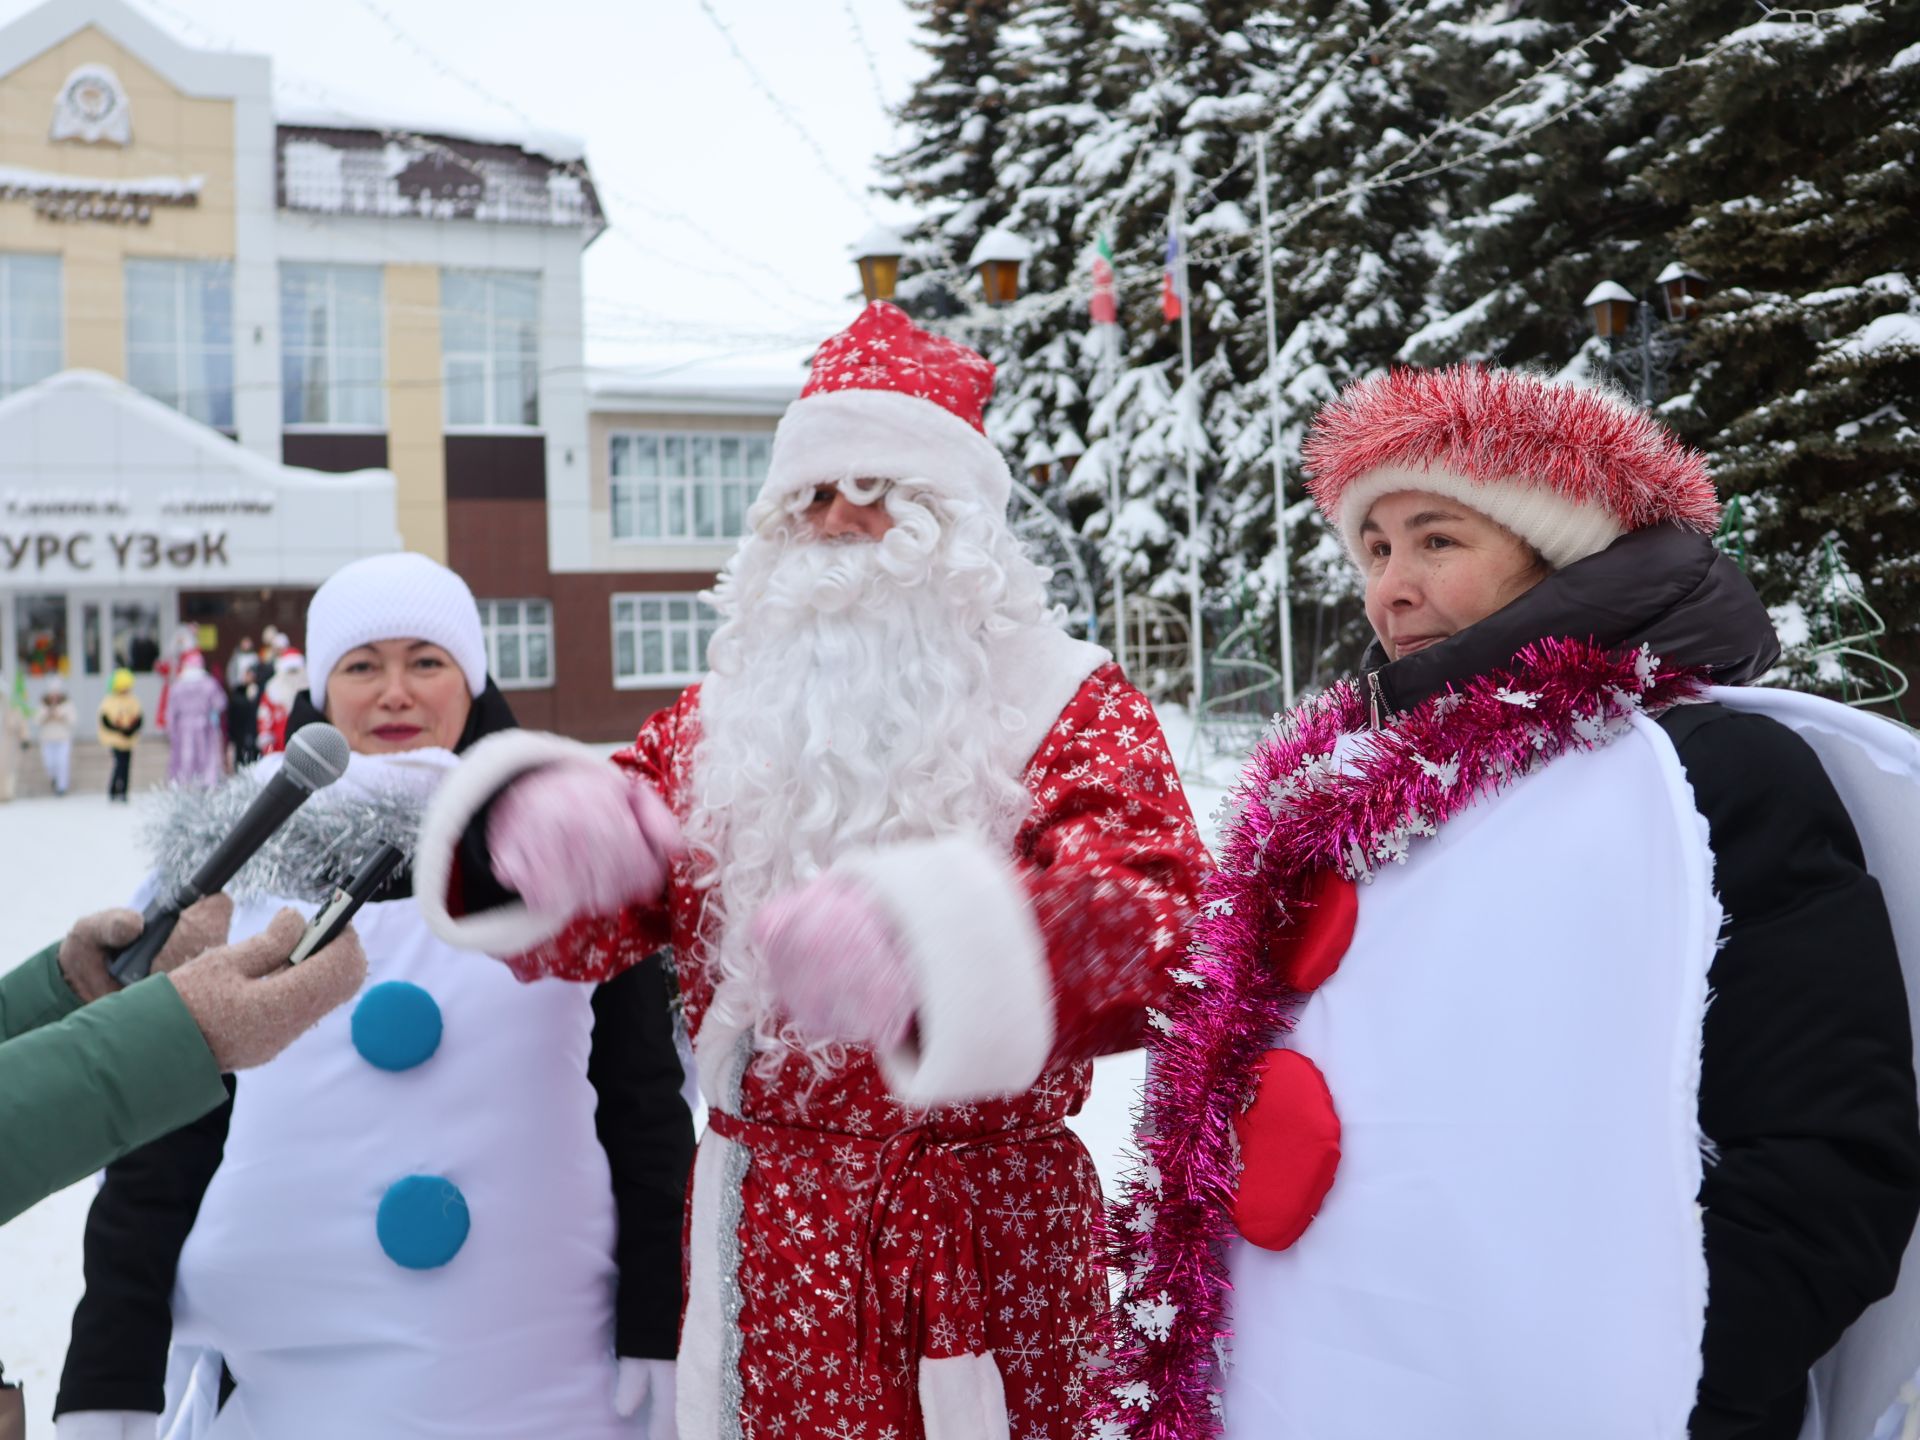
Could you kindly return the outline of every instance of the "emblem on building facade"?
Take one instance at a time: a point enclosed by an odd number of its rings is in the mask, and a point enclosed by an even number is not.
[[[131,142],[131,125],[129,101],[125,90],[114,71],[106,65],[89,63],[76,67],[61,86],[55,104],[51,133],[52,140],[72,139],[92,143],[126,145]]]

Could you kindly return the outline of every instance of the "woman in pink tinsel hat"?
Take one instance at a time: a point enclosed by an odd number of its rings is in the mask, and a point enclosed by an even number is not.
[[[1626,1440],[1868,1440],[1920,1363],[1920,1260],[1907,1254],[1920,1196],[1912,1017],[1920,912],[1909,882],[1920,848],[1920,742],[1881,719],[1809,696],[1752,686],[1779,654],[1766,609],[1711,539],[1720,511],[1704,462],[1643,413],[1607,393],[1510,372],[1465,367],[1379,376],[1351,387],[1319,416],[1306,450],[1314,495],[1360,570],[1375,641],[1359,676],[1290,714],[1248,762],[1178,1002],[1154,1042],[1137,1178],[1115,1221],[1125,1279],[1121,1342],[1102,1388],[1096,1435],[1279,1440]]]

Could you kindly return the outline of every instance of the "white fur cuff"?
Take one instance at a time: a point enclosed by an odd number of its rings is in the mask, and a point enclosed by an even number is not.
[[[888,914],[904,942],[919,1001],[917,1045],[878,1055],[880,1068],[894,1094],[907,1104],[930,1105],[1021,1093],[1038,1079],[1051,1053],[1054,1034],[1052,979],[1042,938],[1023,887],[1006,861],[975,839],[957,836],[905,844],[840,861],[833,871],[857,882]]]
[[[464,833],[480,810],[522,773],[560,763],[606,766],[611,763],[591,748],[555,735],[526,731],[507,731],[490,736],[471,747],[433,797],[424,817],[413,865],[414,895],[429,928],[449,945],[502,957],[518,955],[558,935],[573,917],[540,915],[520,901],[475,915],[454,918],[447,906],[453,859]]]

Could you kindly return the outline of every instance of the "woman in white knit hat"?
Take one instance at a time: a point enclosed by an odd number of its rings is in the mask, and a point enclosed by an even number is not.
[[[678,1320],[680,1207],[693,1146],[661,971],[649,966],[591,992],[555,981],[528,987],[428,933],[404,871],[356,917],[370,972],[362,995],[238,1086],[232,1105],[111,1167],[88,1226],[87,1277],[56,1409],[61,1440],[151,1438],[164,1405],[166,1435],[266,1440],[459,1437],[671,1435],[672,1365]],[[345,735],[353,753],[345,778],[307,803],[235,882],[235,939],[264,924],[281,904],[317,902],[384,838],[410,850],[423,805],[466,747],[515,723],[488,671],[478,608],[460,577],[423,556],[395,553],[346,566],[315,593],[305,630],[311,687],[289,705],[288,732],[324,717]],[[189,866],[244,807],[277,756],[207,798],[180,797],[157,835],[161,877]]]
[[[1256,751],[1243,776],[1180,998],[1156,1036],[1140,1141],[1146,1165],[1112,1229],[1126,1240],[1125,1340],[1102,1381],[1101,1435],[1556,1440],[1865,1440],[1920,1362],[1920,1261],[1906,1252],[1920,1200],[1920,1151],[1906,965],[1920,957],[1911,867],[1920,856],[1920,747],[1909,733],[1829,701],[1749,686],[1779,653],[1765,608],[1711,539],[1719,511],[1705,464],[1647,416],[1610,394],[1510,372],[1465,368],[1386,375],[1354,385],[1320,415],[1306,449],[1314,495],[1360,569],[1375,640],[1359,679],[1306,702]]]

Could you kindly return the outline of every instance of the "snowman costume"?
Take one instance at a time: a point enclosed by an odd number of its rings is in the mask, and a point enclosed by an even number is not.
[[[88,1280],[57,1408],[63,1436],[114,1421],[113,1434],[151,1434],[165,1364],[164,1408],[157,1433],[172,1440],[317,1440],[335,1436],[610,1437],[642,1432],[615,1412],[616,1354],[671,1358],[677,1317],[679,1196],[692,1141],[660,978],[642,974],[625,994],[552,982],[530,987],[430,933],[403,871],[354,918],[370,969],[363,992],[237,1086],[231,1107],[113,1167],[88,1225]],[[259,933],[286,904],[308,913],[383,839],[412,851],[425,803],[458,763],[450,750],[353,755],[345,777],[310,800],[232,882],[234,941]],[[478,692],[461,747],[512,722],[462,621],[473,605],[457,578],[417,556],[392,556],[315,601],[309,628],[326,669],[354,646],[396,632],[444,642]],[[176,882],[236,819],[284,757],[273,754],[218,792],[176,792],[152,831],[160,885]],[[629,1136],[612,1159],[596,1127],[625,1119]],[[302,695],[293,728],[319,714]],[[164,1361],[169,1305],[173,1355]]]
[[[1363,381],[1320,417],[1309,450],[1317,500],[1355,552],[1373,500],[1399,490],[1440,494],[1498,520],[1537,549],[1555,572],[1492,616],[1302,705],[1255,751],[1232,801],[1231,829],[1189,953],[1186,987],[1153,1047],[1137,1177],[1117,1215],[1125,1333],[1096,1417],[1099,1436],[1511,1440],[1544,1434],[1588,1440],[1869,1440],[1920,1363],[1920,1260],[1908,1253],[1920,1191],[1911,1004],[1920,991],[1920,905],[1909,891],[1920,848],[1920,742],[1888,722],[1809,696],[1749,687],[1778,653],[1764,609],[1709,539],[1716,508],[1703,464],[1625,402],[1528,377],[1462,368]]]

